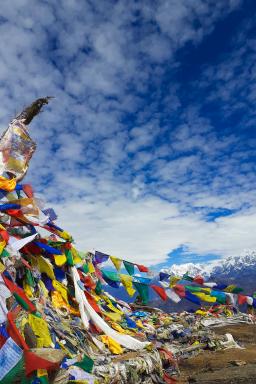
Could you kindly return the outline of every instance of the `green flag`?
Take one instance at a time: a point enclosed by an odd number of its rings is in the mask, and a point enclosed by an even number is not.
[[[133,275],[134,273],[134,264],[131,263],[126,261],[123,261],[123,263],[125,267],[125,268],[129,274],[129,275]]]
[[[186,273],[185,273],[182,278],[182,280],[192,281],[195,280],[191,277]]]
[[[239,293],[243,291],[243,289],[239,287],[235,287],[232,291],[232,293],[238,294]]]
[[[143,304],[147,304],[149,299],[149,290],[147,285],[145,284],[140,283],[136,282],[133,282],[133,284],[138,292],[140,297],[141,297]]]
[[[192,292],[201,292],[202,287],[201,289],[201,287],[193,286],[185,286],[186,289]]]
[[[66,249],[68,250],[65,250],[65,254],[67,259],[67,264],[70,266],[74,266],[74,263],[72,253],[70,249]]]
[[[26,280],[27,284],[31,287],[35,287],[35,283],[34,278],[30,270],[28,269],[26,269]]]
[[[85,371],[89,373],[91,373],[94,365],[94,361],[86,355],[85,354],[82,360],[83,361],[78,362],[73,365],[75,365],[79,367]]]
[[[102,291],[102,285],[100,280],[98,279],[95,289],[95,292],[98,296]]]
[[[1,254],[1,257],[9,257],[10,255],[10,253],[5,249],[4,248]]]
[[[84,264],[83,265],[83,270],[85,274],[86,272],[86,275],[89,271],[89,268],[87,263],[86,263]]]
[[[102,274],[103,278],[105,277],[110,280],[117,282],[121,281],[120,280],[120,276],[115,272],[109,271],[102,271]]]
[[[19,295],[15,292],[14,291],[13,295],[18,303],[19,304],[23,307],[22,308],[28,311],[29,311],[30,308],[29,307],[28,303]]]

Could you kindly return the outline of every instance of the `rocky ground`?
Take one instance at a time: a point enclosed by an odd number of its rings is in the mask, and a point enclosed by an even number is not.
[[[227,326],[213,329],[219,334],[231,333],[240,346],[245,347],[245,349],[231,349],[212,352],[208,351],[204,351],[197,356],[187,360],[180,361],[179,365],[181,372],[181,378],[180,383],[185,384],[195,383],[202,384],[256,384],[256,325],[238,324],[240,325]]]

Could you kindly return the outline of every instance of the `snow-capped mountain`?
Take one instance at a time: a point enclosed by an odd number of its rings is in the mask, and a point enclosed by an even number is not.
[[[174,264],[170,268],[162,269],[162,271],[171,275],[181,276],[187,273],[192,277],[199,275],[203,276],[206,281],[228,284],[234,284],[242,288],[243,288],[245,294],[253,294],[256,290],[256,251],[245,251],[242,255],[238,256],[227,257],[213,262],[203,264],[201,263],[189,263],[178,265]],[[152,301],[151,305],[158,307],[168,312],[169,311],[178,312],[182,310],[186,310],[197,307],[197,306],[188,301],[184,300],[177,304],[176,304],[169,300],[166,302],[160,301],[162,300],[157,298]]]
[[[256,268],[256,252],[254,251],[248,251],[241,254],[243,255],[238,256],[234,256],[225,258],[219,261],[212,266],[211,274],[217,274],[219,273],[227,275],[228,274],[238,273],[247,269],[251,270],[255,270]]]
[[[241,256],[231,256],[212,262],[205,264],[198,264],[188,263],[179,265],[173,264],[170,268],[161,270],[171,275],[183,276],[186,273],[191,276],[201,275],[202,276],[209,281],[209,280],[220,282],[234,283],[244,288],[245,291],[250,292],[256,291],[256,251],[245,251]]]
[[[183,263],[185,264],[173,264],[170,268],[166,269],[163,269],[162,272],[169,273],[167,274],[178,276],[182,276],[186,273],[191,276],[201,275],[202,276],[206,277],[210,275],[210,273],[208,273],[208,269],[212,267],[210,267],[202,264],[187,263]]]

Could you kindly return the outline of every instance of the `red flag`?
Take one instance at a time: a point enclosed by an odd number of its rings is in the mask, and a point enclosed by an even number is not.
[[[55,363],[47,360],[38,356],[34,353],[28,350],[24,351],[25,362],[26,376],[28,376],[33,372],[36,370],[41,369],[45,369],[48,371],[60,369],[59,368],[60,363]]]
[[[146,266],[137,264],[136,265],[138,268],[140,272],[149,272],[149,270]]]
[[[164,288],[161,287],[156,285],[151,285],[151,288],[160,296],[162,300],[166,301],[168,297],[167,296],[166,292],[165,292]]]
[[[90,305],[97,313],[101,314],[101,311],[94,298],[85,290],[84,293]]]
[[[80,278],[80,280],[83,282],[84,286],[88,288],[95,289],[96,285],[96,284],[93,280],[90,275],[85,276],[79,269],[78,271]]]
[[[23,214],[21,210],[22,209],[9,209],[5,211],[8,215],[18,217],[22,217],[23,215]]]
[[[96,284],[93,280],[90,275],[86,275],[88,276],[84,276],[82,280],[82,277],[81,279],[85,286],[86,287],[93,289],[95,289],[96,285]]]
[[[5,230],[0,230],[0,235],[5,242],[7,243],[9,239],[9,235],[7,231]]]
[[[238,295],[238,304],[241,305],[248,303],[247,302],[247,297],[243,295],[239,294]]]
[[[186,295],[185,291],[185,287],[184,286],[180,284],[176,284],[173,288],[177,294],[181,297],[185,297]]]
[[[204,280],[202,276],[198,275],[192,280],[196,283],[202,285],[204,284]]]
[[[33,255],[38,255],[42,254],[42,252],[41,248],[36,245],[32,242],[27,244],[22,248],[22,252],[27,253],[31,253]]]
[[[72,243],[67,241],[67,242],[64,243],[63,246],[66,250],[67,249],[71,250],[72,246]]]

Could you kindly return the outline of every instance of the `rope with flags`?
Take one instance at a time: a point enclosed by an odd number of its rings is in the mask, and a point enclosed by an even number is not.
[[[161,299],[165,301],[169,299],[176,303],[180,302],[182,298],[201,306],[203,302],[211,304],[227,304],[235,306],[246,304],[256,307],[256,298],[240,293],[244,290],[235,285],[221,284],[214,282],[207,282],[202,276],[198,275],[194,277],[188,275],[187,273],[182,276],[175,276],[161,271],[156,274],[147,267],[143,265],[135,263],[97,251],[96,250],[92,258],[93,266],[100,271],[102,280],[113,288],[118,288],[122,285],[131,297],[137,292],[142,299],[142,303],[146,304],[149,299],[149,288],[151,288]],[[100,267],[101,263],[105,263],[110,259],[117,271],[118,272],[107,271]],[[119,273],[122,267],[126,270],[128,274]],[[141,276],[137,273],[147,273],[148,277]],[[149,277],[150,275],[155,277]]]

